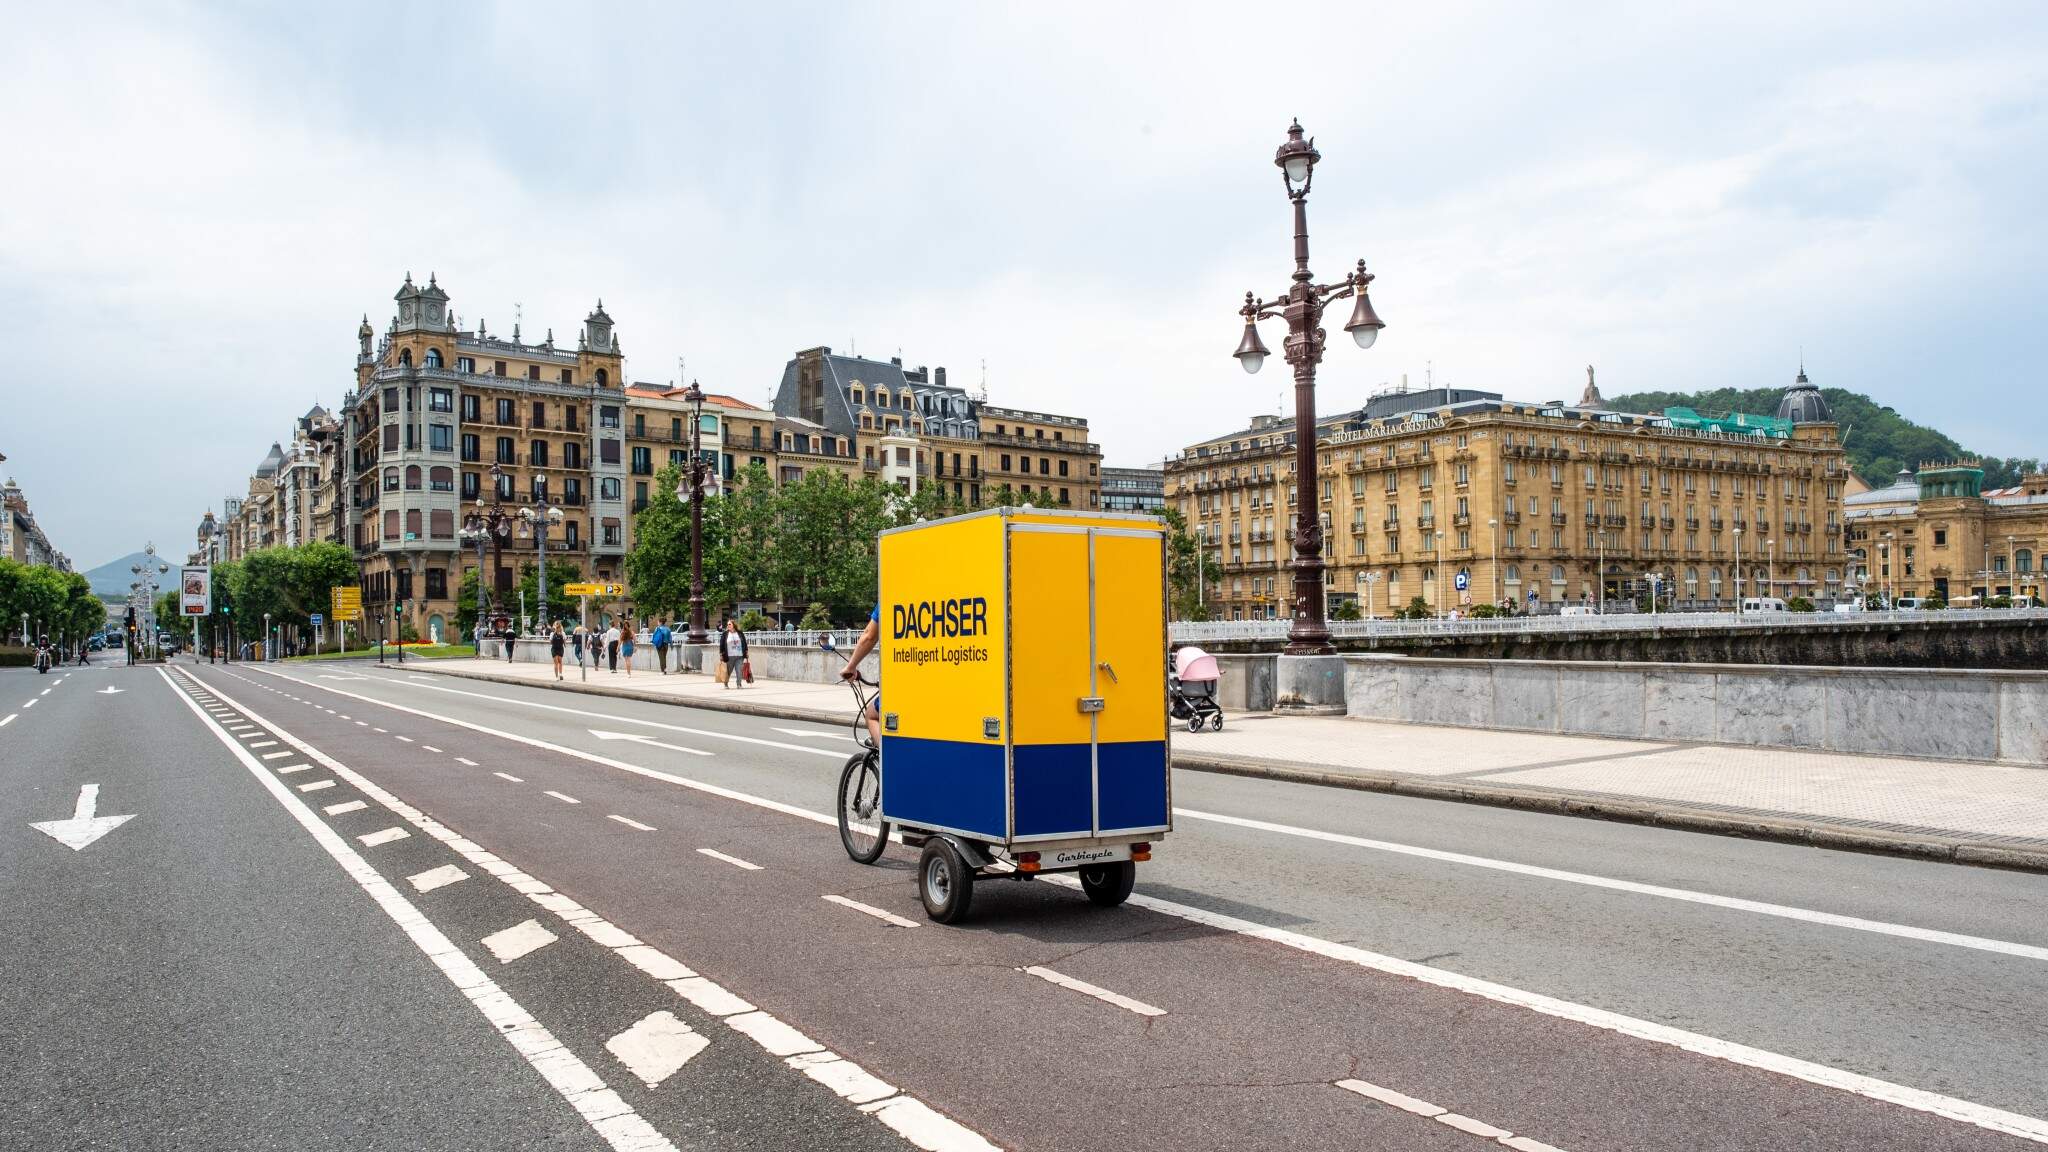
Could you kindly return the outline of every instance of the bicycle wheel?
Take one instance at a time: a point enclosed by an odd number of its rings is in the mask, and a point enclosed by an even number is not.
[[[880,782],[878,769],[871,751],[854,754],[845,764],[839,782],[837,811],[839,830],[843,845],[850,858],[864,864],[872,863],[880,857],[889,840],[889,825],[880,819]]]

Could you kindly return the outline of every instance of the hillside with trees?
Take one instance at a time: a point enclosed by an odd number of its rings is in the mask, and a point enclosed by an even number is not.
[[[1986,488],[2014,486],[2024,474],[2042,470],[2039,459],[1984,456],[1971,452],[1940,431],[1916,424],[1863,394],[1828,387],[1821,391],[1846,439],[1847,454],[1851,470],[1874,487],[1886,487],[1901,468],[1916,468],[1920,463],[1964,458],[1979,459],[1984,467]],[[1707,415],[1740,412],[1773,415],[1784,392],[1778,388],[1740,389],[1726,388],[1694,393],[1640,392],[1610,398],[1609,405],[1620,410],[1655,413],[1672,406],[1688,407]]]

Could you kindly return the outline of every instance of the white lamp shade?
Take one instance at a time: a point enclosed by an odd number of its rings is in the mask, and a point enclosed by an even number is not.
[[[1303,184],[1308,180],[1311,168],[1311,162],[1306,154],[1291,157],[1284,163],[1284,169],[1288,180],[1295,185]]]

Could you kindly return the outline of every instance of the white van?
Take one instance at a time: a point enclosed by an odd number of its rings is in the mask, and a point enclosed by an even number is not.
[[[1919,597],[1903,596],[1895,599],[1893,603],[1894,610],[1917,610],[1922,607],[1923,599]]]
[[[1742,609],[1744,613],[1781,612],[1787,612],[1787,605],[1783,599],[1771,597],[1745,598],[1742,602]]]

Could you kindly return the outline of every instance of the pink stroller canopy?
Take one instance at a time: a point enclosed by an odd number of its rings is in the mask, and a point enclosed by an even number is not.
[[[1220,672],[1214,657],[1198,649],[1183,649],[1176,656],[1176,677],[1182,681],[1214,681],[1220,679]]]

